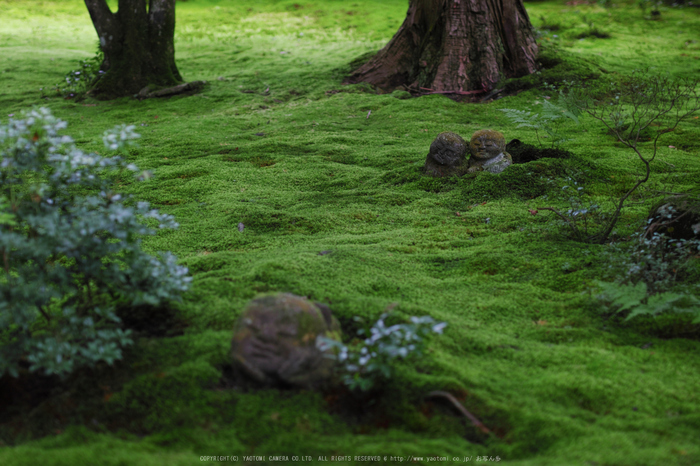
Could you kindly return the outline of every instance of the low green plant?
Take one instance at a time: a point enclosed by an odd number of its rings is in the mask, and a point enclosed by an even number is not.
[[[596,26],[592,18],[587,17],[585,14],[582,18],[588,27],[587,30],[577,35],[576,38],[581,39],[589,37],[594,37],[603,39],[611,37],[610,33]]]
[[[8,227],[16,225],[15,217],[12,213],[8,211],[9,209],[9,203],[6,198],[0,195],[0,225],[4,225],[4,226]]]
[[[628,284],[621,285],[616,283],[602,282],[596,282],[601,294],[597,297],[606,304],[615,314],[626,313],[626,320],[642,315],[649,315],[656,318],[663,313],[671,312],[679,314],[688,314],[693,319],[691,324],[700,324],[700,300],[691,294],[671,292],[664,292],[650,295],[646,283],[640,281],[636,285]]]
[[[609,276],[614,277],[615,282],[597,282],[597,286],[602,293],[598,297],[614,314],[625,313],[628,320],[638,315],[649,315],[656,317],[664,313],[671,313],[691,315],[693,324],[700,324],[700,300],[695,295],[699,286],[686,284],[694,282],[693,276],[697,274],[697,263],[700,250],[700,239],[675,239],[648,229],[643,232],[633,235],[632,241],[622,244],[613,244],[607,255]],[[666,214],[672,216],[673,212]]]
[[[648,235],[641,233],[634,234],[631,242],[625,244],[613,244],[607,258],[609,274],[616,277],[616,282],[622,285],[645,283],[650,294],[676,289],[678,282],[687,280],[694,272],[693,267],[700,251],[700,240],[694,239],[674,239],[659,233]]]
[[[662,135],[673,132],[682,121],[686,120],[700,109],[700,79],[676,79],[669,76],[654,75],[647,70],[638,71],[620,83],[611,83],[607,93],[597,99],[591,97],[583,85],[571,87],[567,98],[561,101],[570,111],[588,115],[604,125],[608,132],[616,138],[617,142],[634,152],[643,165],[643,174],[615,203],[614,210],[606,215],[606,220],[600,231],[592,234],[576,233],[575,238],[586,242],[605,243],[613,231],[630,196],[641,186],[649,181],[651,174],[651,165],[656,157]],[[562,213],[552,208],[537,208],[551,210],[564,219]],[[573,222],[569,222],[570,228],[577,230],[578,226]]]
[[[41,371],[47,374],[67,374],[82,366],[89,366],[102,362],[110,364],[122,357],[121,349],[131,343],[129,331],[123,329],[113,310],[116,303],[135,306],[145,304],[156,305],[179,297],[188,287],[190,280],[185,267],[177,265],[175,257],[167,252],[155,257],[142,251],[140,237],[155,234],[155,228],[177,228],[173,218],[150,208],[147,202],[139,202],[115,192],[113,177],[134,175],[143,180],[146,174],[138,174],[137,167],[118,157],[106,157],[86,153],[77,148],[70,137],[58,133],[68,125],[43,108],[26,111],[23,117],[0,125],[0,177],[1,195],[7,200],[0,208],[0,255],[4,272],[0,276],[0,374],[17,376],[20,370]],[[105,133],[103,139],[107,149],[124,151],[139,135],[133,132],[134,127],[123,125]]]
[[[393,373],[392,362],[397,359],[406,359],[412,356],[419,356],[423,353],[426,343],[425,337],[432,333],[441,334],[447,323],[443,322],[437,322],[429,316],[415,317],[410,317],[410,323],[404,323],[387,326],[384,321],[390,316],[385,312],[370,329],[360,329],[357,333],[359,342],[348,346],[338,341],[324,337],[319,337],[317,344],[322,351],[334,349],[333,357],[339,364],[339,369],[343,383],[352,390],[368,391],[375,387],[382,379],[390,379]]]
[[[564,225],[569,227],[571,238],[577,241],[584,241],[601,221],[601,216],[600,205],[591,199],[582,184],[575,180],[573,176],[569,176],[564,180],[567,184],[552,192],[559,193],[562,201],[568,204],[569,208],[565,210],[561,210],[550,207],[538,207],[538,210],[548,210],[553,212],[563,221]],[[546,195],[545,198],[550,199],[557,196]],[[550,180],[550,183],[555,183],[557,180]]]
[[[544,99],[542,103],[542,110],[537,113],[528,111],[513,109],[500,109],[516,128],[530,128],[534,130],[539,144],[543,146],[540,136],[540,131],[546,132],[551,142],[551,147],[554,147],[568,140],[559,132],[559,126],[564,119],[580,124],[578,117],[580,113],[576,106],[563,103],[567,99],[567,95],[560,93],[557,104],[551,103],[549,99]]]
[[[100,68],[104,58],[104,54],[99,46],[96,53],[92,58],[80,60],[78,68],[70,71],[64,76],[64,80],[54,86],[56,92],[67,98],[71,98],[83,96],[100,76],[104,73]]]

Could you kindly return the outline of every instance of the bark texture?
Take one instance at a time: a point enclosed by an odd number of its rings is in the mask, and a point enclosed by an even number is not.
[[[102,75],[92,88],[90,94],[100,98],[112,98],[137,94],[144,87],[164,87],[177,85],[183,81],[175,63],[174,50],[175,8],[175,0],[138,0],[118,0],[118,12],[111,12],[105,0],[84,0],[98,35],[105,58],[101,66]]]
[[[529,74],[536,70],[537,47],[532,26],[521,0],[410,0],[406,19],[390,42],[368,62],[354,72],[344,83],[368,82],[386,90],[403,87],[416,91],[424,90],[448,94],[476,94],[492,90],[501,77],[517,77]]]

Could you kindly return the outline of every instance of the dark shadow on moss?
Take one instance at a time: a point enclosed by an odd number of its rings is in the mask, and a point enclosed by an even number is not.
[[[568,151],[557,148],[541,148],[528,144],[524,143],[517,139],[512,139],[506,146],[506,151],[511,154],[513,160],[513,164],[521,164],[545,158],[560,159],[569,158],[573,155]]]
[[[144,305],[138,306],[133,306],[125,303],[116,307],[116,314],[121,320],[124,328],[131,330],[139,336],[160,337],[181,335],[187,324],[184,320],[179,317],[178,311],[169,305],[157,306]]]

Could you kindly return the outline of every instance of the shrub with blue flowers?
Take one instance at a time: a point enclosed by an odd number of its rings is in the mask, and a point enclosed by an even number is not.
[[[168,253],[149,255],[141,249],[142,236],[155,234],[157,229],[178,227],[173,218],[115,191],[114,177],[134,176],[142,180],[147,175],[121,158],[86,153],[76,147],[71,137],[59,134],[67,125],[44,108],[27,111],[23,116],[0,125],[0,346],[0,376],[7,374],[16,376],[23,370],[64,375],[84,366],[113,362],[122,358],[122,348],[132,343],[130,331],[124,329],[114,311],[116,304],[134,306],[145,304],[156,305],[178,298],[187,289],[191,279],[186,268],[178,265],[174,256]],[[104,140],[106,148],[125,152],[138,136],[132,126],[123,125],[105,133]]]

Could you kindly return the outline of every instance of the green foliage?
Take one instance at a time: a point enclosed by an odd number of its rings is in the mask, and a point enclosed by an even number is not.
[[[617,200],[614,210],[607,215],[607,219],[600,231],[593,234],[581,231],[576,222],[555,209],[547,208],[566,221],[571,228],[575,239],[582,241],[605,243],[610,236],[619,219],[626,202],[639,187],[649,181],[652,172],[651,165],[658,153],[661,135],[675,131],[679,124],[690,117],[700,109],[700,82],[697,78],[677,79],[667,75],[657,75],[647,69],[636,71],[621,82],[611,82],[608,91],[603,97],[596,98],[582,85],[570,85],[567,94],[560,90],[560,104],[570,112],[589,116],[603,124],[610,134],[614,135],[621,144],[635,153],[643,167],[643,171],[634,184]],[[644,142],[652,141],[651,147],[645,147]]]
[[[93,57],[79,61],[79,67],[66,73],[63,82],[56,84],[54,88],[56,92],[67,98],[79,97],[85,94],[94,82],[104,73],[100,68],[104,58],[104,54],[98,44],[98,50]]]
[[[532,128],[535,132],[541,147],[542,145],[539,134],[540,130],[546,132],[551,140],[551,148],[569,140],[564,135],[559,132],[559,126],[564,118],[574,122],[578,125],[580,112],[575,106],[571,106],[567,101],[567,96],[560,92],[557,104],[552,103],[547,99],[543,100],[542,105],[542,110],[538,113],[528,111],[513,109],[501,109],[512,124],[516,125],[516,128]]]
[[[637,233],[629,245],[613,245],[611,250],[607,255],[608,273],[616,278],[615,283],[598,282],[598,286],[604,292],[598,297],[615,313],[627,312],[627,320],[639,315],[649,315],[656,317],[664,313],[673,313],[691,316],[693,325],[700,323],[700,300],[695,297],[693,287],[681,283],[693,281],[694,269],[697,265],[697,255],[700,250],[700,240],[673,239],[658,233]]]
[[[0,375],[7,373],[17,376],[20,368],[27,364],[30,371],[42,371],[47,374],[67,374],[79,367],[104,362],[111,364],[122,357],[121,348],[131,343],[129,332],[120,328],[120,321],[113,311],[115,300],[134,306],[151,305],[178,298],[188,287],[187,269],[177,265],[175,257],[168,253],[155,256],[144,253],[141,248],[141,237],[154,234],[155,230],[144,223],[163,228],[177,228],[173,218],[115,191],[111,176],[137,172],[137,167],[117,157],[108,158],[86,153],[76,147],[71,138],[58,134],[67,124],[53,116],[49,110],[42,108],[26,112],[22,119],[13,119],[0,126],[0,180],[3,195],[10,202],[3,204],[1,214],[4,221],[0,226],[0,244],[4,273],[0,281],[0,342],[3,350],[0,359]],[[138,137],[131,126],[123,125],[103,134],[105,147],[111,150],[123,150]]]
[[[15,226],[16,224],[15,217],[13,213],[9,209],[9,204],[6,198],[0,195],[0,225],[3,225],[7,227]]]
[[[700,240],[672,239],[663,234],[655,233],[650,235],[636,233],[629,245],[614,244],[608,256],[609,271],[617,276],[617,282],[623,284],[646,283],[650,293],[673,289],[679,281],[685,281],[692,276],[693,266],[697,260],[696,256],[700,250]]]
[[[386,327],[385,320],[389,317],[389,313],[384,313],[371,328],[358,330],[357,334],[359,338],[363,338],[361,342],[348,346],[338,341],[324,337],[319,337],[318,344],[320,349],[324,351],[330,348],[335,350],[334,358],[340,363],[342,381],[352,390],[368,391],[375,387],[384,379],[391,379],[393,372],[392,362],[398,358],[406,359],[410,356],[421,356],[426,344],[425,337],[432,333],[441,334],[447,323],[443,322],[437,322],[430,316],[417,317],[412,316],[409,323],[397,324]]]
[[[673,292],[665,292],[649,295],[646,284],[640,281],[636,285],[628,284],[621,285],[616,283],[596,282],[602,293],[597,297],[602,301],[615,313],[627,313],[626,320],[642,315],[650,315],[655,317],[665,312],[671,312],[691,315],[693,324],[700,324],[700,300],[693,295]]]

